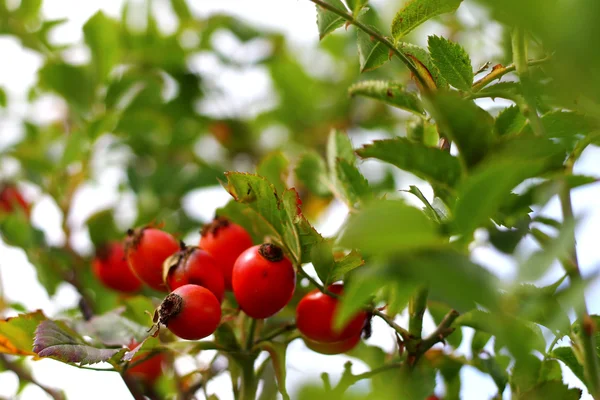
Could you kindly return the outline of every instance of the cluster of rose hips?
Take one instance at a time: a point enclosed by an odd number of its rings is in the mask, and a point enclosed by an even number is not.
[[[221,318],[221,304],[226,290],[232,291],[241,310],[253,319],[263,319],[273,316],[287,305],[291,299],[296,285],[296,273],[292,264],[280,247],[269,243],[254,245],[248,231],[220,216],[203,229],[201,238],[198,246],[185,246],[168,233],[156,228],[147,227],[129,231],[124,245],[112,243],[99,253],[93,264],[96,275],[107,287],[124,292],[137,291],[143,283],[156,290],[171,291],[162,302],[158,310],[159,321],[178,337],[190,340],[197,340],[211,335],[219,325]],[[313,350],[325,354],[339,354],[350,350],[358,344],[367,319],[366,312],[359,312],[342,330],[336,331],[333,325],[334,317],[343,288],[342,284],[335,284],[328,287],[328,293],[337,297],[322,293],[317,289],[307,294],[298,304],[296,312],[296,324],[307,346]]]

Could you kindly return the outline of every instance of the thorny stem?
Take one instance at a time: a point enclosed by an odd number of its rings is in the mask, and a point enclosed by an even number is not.
[[[8,359],[4,354],[0,354],[0,366],[3,366],[4,368],[13,372],[17,375],[20,381],[26,381],[37,386],[45,392],[51,397],[55,400],[65,400],[66,398],[62,392],[52,388],[46,386],[36,381],[29,371],[24,368],[16,363],[8,360]]]
[[[505,67],[501,66],[496,67],[488,74],[473,84],[471,89],[471,93],[476,93],[495,80],[500,78],[505,75],[516,70],[516,64],[512,64]],[[536,66],[547,62],[552,58],[549,56],[538,60],[531,60],[526,63],[529,66]]]
[[[423,77],[411,59],[398,50],[394,44],[375,30],[364,24],[359,21],[345,11],[338,8],[322,0],[309,0],[318,6],[331,12],[339,16],[365,33],[385,46],[406,65],[411,72],[417,78],[419,82],[424,88],[428,88],[427,80]]]
[[[600,400],[600,369],[596,352],[595,333],[597,329],[588,312],[584,295],[578,317],[581,324],[579,335],[579,339],[583,353],[584,371],[586,377],[589,384],[590,393],[595,400]],[[573,220],[574,216],[569,185],[564,181],[559,194],[564,221]],[[571,250],[571,257],[573,261],[573,267],[566,271],[569,275],[572,284],[578,283],[582,281],[576,249],[576,243]]]
[[[413,338],[417,339],[421,338],[422,331],[423,319],[427,304],[428,290],[426,287],[422,287],[417,290],[414,296],[411,297],[409,301],[409,332]]]
[[[455,320],[458,318],[459,314],[456,310],[452,310],[447,313],[434,332],[433,332],[428,336],[420,341],[417,345],[416,353],[413,364],[428,350],[436,344],[440,342],[443,342],[445,338],[454,332],[455,328],[451,327]]]

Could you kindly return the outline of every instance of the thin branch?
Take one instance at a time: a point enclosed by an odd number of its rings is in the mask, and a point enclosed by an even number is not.
[[[296,325],[294,324],[286,324],[274,330],[269,334],[255,341],[254,344],[255,345],[265,341],[269,341],[282,334],[292,331],[296,329]]]
[[[428,290],[426,287],[420,287],[414,295],[410,298],[409,303],[409,332],[413,338],[420,339],[422,332],[423,319],[427,304]]]
[[[405,364],[400,362],[391,363],[374,369],[361,374],[356,375],[352,374],[351,370],[352,362],[347,362],[344,367],[344,372],[337,386],[333,389],[333,393],[338,395],[342,395],[349,387],[353,385],[357,382],[364,379],[368,379],[380,373],[388,371],[392,369],[400,368]]]
[[[393,329],[400,334],[404,341],[407,341],[411,339],[411,335],[409,331],[403,328],[394,322],[393,318],[375,308],[369,311],[371,311],[373,315],[377,316],[382,319]]]
[[[595,400],[600,400],[600,368],[596,351],[596,346],[595,335],[597,328],[589,315],[586,304],[585,295],[583,296],[581,309],[578,313],[578,318],[581,324],[581,328],[579,334],[579,339],[583,353],[584,363],[584,373],[589,384],[590,393]],[[567,182],[564,180],[559,195],[564,221],[569,221],[574,219],[570,188]],[[571,250],[571,258],[573,261],[573,268],[566,270],[569,275],[572,284],[578,283],[582,281],[582,277],[580,272],[576,246],[575,244]]]
[[[496,67],[488,74],[473,84],[471,89],[471,93],[476,93],[495,80],[500,78],[505,75],[516,70],[515,64],[511,64],[505,67],[501,66]],[[536,66],[547,62],[553,57],[548,56],[538,60],[531,60],[527,62],[527,66]]]
[[[318,6],[331,12],[339,16],[365,33],[382,44],[386,47],[407,66],[411,73],[415,75],[421,85],[425,88],[430,88],[426,80],[422,75],[411,59],[398,50],[395,45],[377,31],[362,23],[349,14],[345,10],[341,10],[334,6],[322,0],[309,0]]]
[[[450,310],[445,316],[438,326],[435,331],[421,341],[418,346],[418,356],[423,354],[437,343],[443,342],[445,338],[454,332],[455,328],[451,327],[451,326],[458,317],[459,313],[455,310]]]
[[[44,385],[35,380],[31,373],[21,366],[16,363],[9,360],[4,354],[0,354],[0,363],[4,368],[13,372],[17,375],[20,381],[24,381],[28,382],[37,386],[45,392],[51,397],[55,400],[65,400],[66,398],[64,394],[60,391],[56,389],[51,388]]]
[[[254,343],[254,339],[256,328],[257,320],[253,318],[251,318],[251,320],[248,335],[246,339],[245,349],[249,351],[252,347]]]

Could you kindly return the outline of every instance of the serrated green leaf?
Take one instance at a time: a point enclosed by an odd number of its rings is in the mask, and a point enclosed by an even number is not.
[[[433,184],[442,185],[452,188],[458,183],[461,178],[462,172],[460,164],[457,158],[442,150],[425,146],[411,141],[405,138],[397,137],[397,138],[376,141],[356,151],[362,158],[376,158],[394,165],[401,169],[411,173]]]
[[[276,189],[280,193],[287,189],[286,180],[287,182],[289,161],[280,151],[271,153],[261,160],[257,167],[257,174],[266,178]]]
[[[436,222],[441,223],[445,216],[440,214],[429,202],[417,186],[411,185],[406,192],[410,193],[416,196],[423,203],[425,207],[423,210],[432,220]]]
[[[120,48],[119,29],[117,22],[107,17],[102,11],[99,11],[87,21],[83,27],[84,38],[91,51],[92,59],[92,64],[98,81],[103,81],[117,63],[119,59]]]
[[[355,214],[350,217],[339,240],[343,246],[360,250],[361,253],[376,254],[390,254],[420,248],[439,245],[441,240],[434,225],[425,215],[422,211],[408,205],[401,201],[374,201],[365,206],[361,212]]]
[[[97,348],[89,345],[77,334],[62,323],[49,320],[45,320],[40,323],[36,329],[33,351],[40,357],[50,357],[66,363],[76,363],[82,365],[93,364],[109,360],[119,354],[125,354],[125,349],[117,349]]]
[[[353,206],[358,203],[364,204],[373,198],[373,194],[368,182],[355,165],[349,163],[345,160],[339,158],[337,165],[337,175],[339,184],[343,188],[345,196],[350,204]]]
[[[343,18],[334,13],[323,8],[316,4],[317,16],[317,23],[319,34],[319,38],[322,39],[327,35],[344,25],[345,21]],[[322,0],[326,3],[332,6],[345,13],[347,12],[346,8],[343,3],[339,0]]]
[[[558,360],[563,362],[582,382],[585,382],[586,380],[583,367],[579,362],[571,347],[556,347],[550,354],[551,357]]]
[[[452,93],[438,94],[433,100],[433,106],[432,113],[441,128],[441,132],[455,143],[459,151],[459,156],[464,162],[467,167],[472,167],[482,160],[491,148],[494,139],[493,132],[493,119],[488,113],[471,102],[464,100]]]
[[[357,29],[357,42],[360,67],[360,72],[366,72],[374,70],[378,68],[389,61],[389,51],[383,44],[360,29]],[[369,27],[376,31],[378,30],[374,27]]]
[[[105,346],[119,346],[117,345],[128,346],[133,339],[139,344],[148,334],[148,328],[122,316],[124,309],[120,308],[101,315],[94,316],[88,321],[81,321],[75,324],[75,329],[80,335],[92,337],[95,340],[97,340]]]
[[[331,174],[335,175],[338,159],[344,160],[351,164],[355,164],[356,158],[352,144],[348,135],[340,131],[332,130],[329,136],[327,147],[327,164]]]
[[[311,251],[311,259],[316,272],[323,285],[328,286],[332,281],[333,276],[332,275],[335,264],[333,253],[333,246],[331,241],[322,241],[314,246]]]
[[[399,12],[394,17],[391,28],[393,38],[397,41],[399,40],[418,26],[424,22],[436,16],[446,13],[452,12],[456,10],[463,0],[409,0]]]
[[[378,81],[366,80],[353,84],[348,90],[349,96],[354,96],[358,95],[367,97],[381,101],[387,104],[419,115],[423,115],[424,111],[418,98],[415,94],[405,91],[403,86],[400,82],[386,81]]]
[[[520,110],[517,106],[511,106],[504,109],[496,118],[494,126],[494,133],[499,136],[510,135],[515,135],[522,131],[527,124],[527,120]]]
[[[462,47],[457,43],[452,42],[442,37],[433,35],[428,37],[428,48],[432,58],[439,71],[449,84],[460,90],[470,91],[473,81],[473,72],[470,57]]]
[[[417,67],[422,69],[425,74],[430,76],[436,87],[441,89],[445,89],[449,87],[448,83],[435,65],[431,56],[427,50],[411,43],[401,42],[397,44],[398,50],[416,62],[418,62]]]
[[[329,186],[329,181],[326,164],[322,157],[316,151],[310,151],[302,155],[295,168],[295,173],[298,180],[312,193],[321,197],[331,197],[331,192]]]

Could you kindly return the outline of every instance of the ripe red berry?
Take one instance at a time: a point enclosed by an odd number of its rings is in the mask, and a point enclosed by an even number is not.
[[[93,261],[92,265],[94,274],[106,287],[119,291],[128,293],[137,291],[141,288],[142,283],[138,278],[131,270],[127,262],[123,245],[119,242],[111,242],[98,249],[96,256]]]
[[[160,323],[164,325],[174,334],[182,339],[195,340],[199,340],[212,334],[219,325],[221,317],[221,310],[219,302],[212,292],[205,288],[197,285],[189,284],[177,288],[164,299],[159,308],[159,313]]]
[[[425,400],[440,400],[440,398],[434,395],[432,395],[426,398],[428,399]]]
[[[149,227],[128,231],[128,236],[125,247],[128,264],[133,271],[142,281],[155,290],[164,291],[168,291],[163,281],[163,262],[170,256],[179,250],[180,246],[176,239],[169,234],[158,229],[150,228]]]
[[[364,326],[367,317],[364,311],[357,313],[341,330],[337,331],[334,328],[334,318],[339,303],[338,299],[325,294],[316,289],[303,296],[296,309],[296,322],[298,330],[307,338],[314,341],[327,343],[342,341],[354,337],[359,336]],[[343,291],[343,285],[339,284],[332,284],[327,289],[334,294],[341,295]]]
[[[0,189],[0,211],[7,213],[15,212],[18,208],[22,210],[29,216],[30,212],[30,205],[24,198],[16,186],[12,185],[6,185]]]
[[[218,217],[210,224],[205,226],[202,230],[202,236],[198,246],[207,251],[214,257],[221,269],[223,274],[226,290],[232,290],[232,271],[235,261],[241,253],[253,245],[252,238],[245,229],[223,217]]]
[[[171,256],[165,261],[164,270],[164,279],[170,289],[173,290],[187,284],[195,284],[206,288],[211,291],[221,303],[225,292],[223,275],[214,258],[207,252],[195,246],[188,246]]]
[[[139,362],[139,361],[147,356],[145,355],[134,356],[130,363],[134,366],[127,369],[126,374],[127,375],[137,380],[152,384],[158,379],[162,373],[162,365],[165,358],[164,354],[160,353],[150,357],[143,361]],[[134,349],[138,344],[133,340],[132,343],[128,346],[130,350]]]
[[[353,349],[360,341],[360,335],[358,335],[341,341],[326,343],[321,342],[313,341],[305,337],[303,339],[307,347],[312,350],[319,353],[329,355],[339,354],[344,353]]]
[[[283,308],[290,300],[295,289],[296,275],[292,264],[283,254],[283,250],[273,244],[264,244],[251,247],[242,253],[235,263],[232,279],[234,295],[241,309],[250,317],[258,319],[270,317]]]

